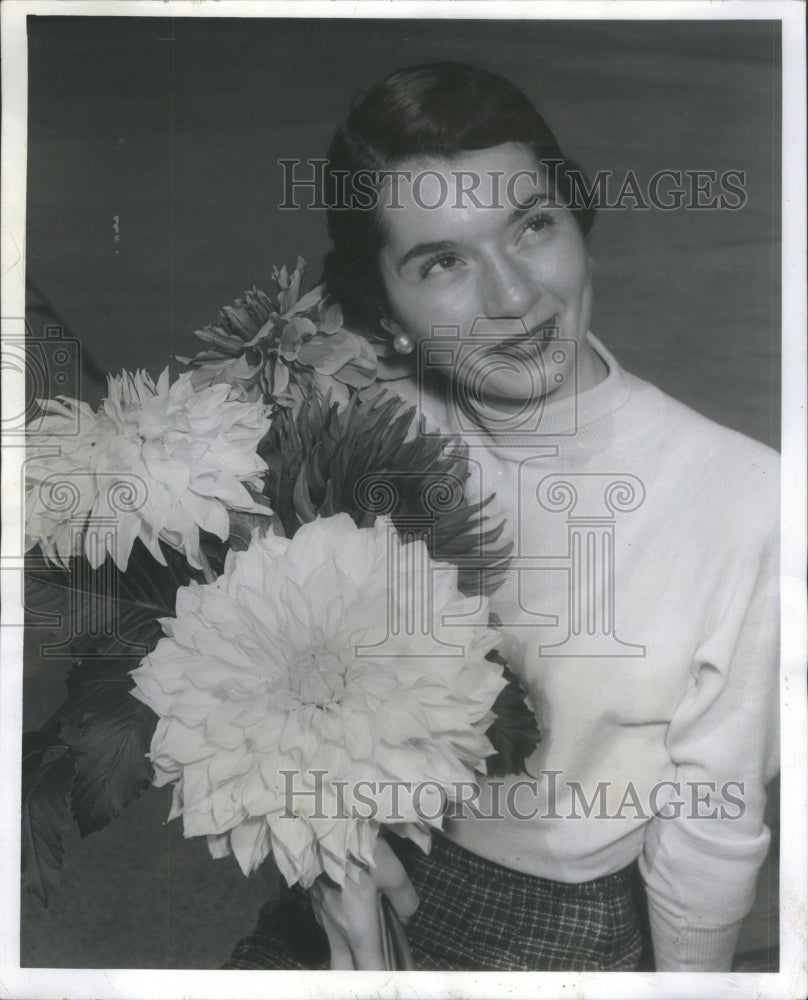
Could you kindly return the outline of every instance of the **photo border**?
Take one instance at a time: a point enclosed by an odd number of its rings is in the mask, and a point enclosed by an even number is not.
[[[507,0],[427,0],[393,3],[366,0],[362,3],[251,0],[5,0],[2,4],[2,294],[3,338],[12,336],[25,312],[25,241],[27,94],[26,15],[198,17],[381,18],[685,20],[781,20],[783,33],[782,362],[782,451],[781,632],[782,804],[780,894],[780,971],[776,973],[451,973],[243,972],[167,970],[32,969],[19,967],[20,773],[19,758],[22,713],[21,542],[14,529],[21,524],[20,489],[24,450],[21,441],[4,441],[2,472],[2,547],[0,565],[3,598],[0,637],[0,754],[5,763],[0,793],[0,899],[0,997],[28,998],[73,997],[319,997],[481,997],[511,996],[609,998],[618,997],[803,997],[808,991],[805,950],[808,873],[806,861],[806,705],[805,701],[806,617],[806,455],[805,7],[801,0],[729,0],[723,3],[610,0],[526,3]],[[3,420],[18,412],[25,397],[20,367],[5,364],[2,369]]]

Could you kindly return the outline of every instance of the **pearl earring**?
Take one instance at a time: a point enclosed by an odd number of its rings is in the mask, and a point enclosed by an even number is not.
[[[402,355],[407,355],[412,353],[415,346],[415,341],[405,332],[401,331],[396,334],[393,340],[393,346],[395,351]]]
[[[380,325],[392,338],[393,347],[396,352],[402,355],[407,355],[412,353],[415,347],[415,342],[411,336],[405,332],[401,326],[393,320],[383,316],[380,320]]]

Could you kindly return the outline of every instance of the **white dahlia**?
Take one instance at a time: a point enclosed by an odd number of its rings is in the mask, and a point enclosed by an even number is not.
[[[96,413],[84,402],[63,397],[39,402],[46,414],[28,440],[38,451],[26,462],[26,549],[39,543],[46,557],[64,566],[71,555],[77,528],[99,528],[85,532],[85,554],[95,569],[109,553],[121,571],[125,571],[135,538],[140,538],[157,560],[164,564],[159,539],[183,551],[193,567],[200,568],[199,528],[226,539],[229,533],[228,509],[267,514],[269,509],[254,502],[244,484],[259,487],[266,465],[255,450],[270,426],[269,409],[264,403],[240,401],[228,385],[214,385],[196,392],[188,372],[170,385],[167,367],[155,384],[145,371],[108,377],[108,393]],[[110,522],[115,530],[102,530]]]
[[[359,529],[346,513],[302,525],[292,539],[255,534],[246,552],[229,552],[224,572],[214,583],[180,588],[175,618],[161,621],[166,636],[134,672],[135,695],[160,716],[150,750],[157,785],[176,782],[170,819],[182,815],[185,836],[205,835],[215,858],[233,852],[245,874],[256,868],[271,851],[286,882],[309,886],[322,871],[341,883],[371,861],[381,822],[427,846],[430,826],[441,827],[439,800],[454,797],[459,783],[472,780],[493,750],[485,732],[493,719],[492,705],[505,683],[500,668],[485,658],[498,639],[490,627],[450,625],[446,616],[480,614],[480,600],[463,598],[456,586],[457,568],[431,562],[423,541],[402,543],[388,519],[378,518],[374,527]],[[417,602],[431,593],[432,630],[407,629]],[[387,629],[398,617],[401,629]]]

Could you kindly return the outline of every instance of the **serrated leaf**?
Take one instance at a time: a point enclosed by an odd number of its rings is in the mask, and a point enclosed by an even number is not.
[[[133,687],[130,672],[139,665],[140,660],[136,657],[117,657],[107,660],[78,660],[73,663],[66,680],[68,695],[44,727],[49,730],[57,729],[67,722],[80,727],[86,718],[104,710],[108,704],[115,704],[120,700],[121,692],[129,692]]]
[[[492,708],[496,717],[485,733],[494,747],[495,753],[486,759],[486,769],[489,776],[502,776],[524,772],[526,762],[542,739],[535,716],[528,704],[525,692],[515,674],[505,664],[502,672],[508,683],[500,692]],[[492,650],[485,659],[503,665],[505,660],[497,650]]]
[[[149,786],[152,776],[152,768],[147,756],[157,719],[152,710],[131,695],[132,683],[130,676],[122,677],[117,669],[106,676],[102,664],[93,664],[90,670],[92,676],[83,678],[81,689],[88,692],[84,700],[80,726],[81,737],[72,794],[73,811],[82,836],[104,827]]]
[[[23,735],[21,848],[23,886],[35,895],[46,906],[60,879],[64,855],[63,836],[68,824],[67,804],[75,767],[75,759],[70,746],[57,735],[49,732],[30,732]]]
[[[29,559],[26,565],[25,584],[25,602],[27,608],[57,616],[68,633],[60,651],[64,656],[95,657],[142,656],[152,649],[162,634],[157,618],[173,616],[177,589],[198,577],[181,554],[167,547],[163,551],[167,565],[159,564],[138,539],[133,547],[126,573],[121,573],[108,557],[99,569],[93,570],[83,556],[74,557],[68,570],[44,564],[41,560]]]

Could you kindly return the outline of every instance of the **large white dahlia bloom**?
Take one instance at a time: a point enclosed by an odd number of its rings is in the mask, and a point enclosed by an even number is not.
[[[26,549],[39,543],[46,557],[64,566],[71,555],[77,527],[86,529],[84,544],[88,560],[97,569],[108,553],[123,572],[138,536],[158,561],[165,563],[158,543],[160,539],[183,551],[193,567],[200,568],[199,528],[226,539],[229,533],[228,509],[267,514],[269,509],[254,502],[245,485],[259,487],[266,466],[255,450],[270,426],[269,408],[261,402],[244,402],[226,385],[216,385],[196,391],[187,372],[170,385],[167,367],[155,384],[145,371],[108,377],[108,393],[96,413],[85,402],[61,397],[40,402],[45,411],[28,443],[32,453],[26,463]]]
[[[135,695],[160,716],[150,751],[157,785],[175,782],[171,819],[182,815],[185,836],[206,835],[214,857],[234,853],[245,874],[257,867],[271,851],[286,882],[309,886],[322,871],[341,883],[371,862],[381,822],[427,846],[430,826],[441,827],[440,801],[454,798],[460,783],[470,781],[493,751],[485,732],[493,719],[492,705],[505,683],[500,667],[484,659],[499,637],[488,626],[451,624],[443,619],[458,615],[479,620],[480,600],[464,598],[456,588],[456,568],[432,562],[422,541],[403,544],[389,520],[380,517],[372,528],[358,528],[346,513],[304,524],[292,539],[255,534],[247,551],[228,554],[224,573],[214,583],[180,588],[175,619],[161,620],[166,636],[134,672]],[[428,600],[432,611],[432,628],[406,627],[425,620],[422,612]]]

